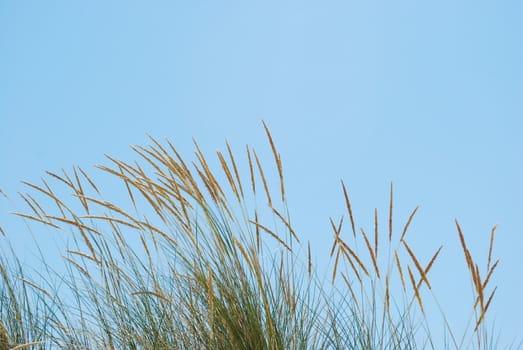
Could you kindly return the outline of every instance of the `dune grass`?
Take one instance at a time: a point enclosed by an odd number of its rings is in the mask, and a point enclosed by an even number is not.
[[[49,173],[41,184],[26,183],[29,192],[21,195],[28,209],[15,214],[72,236],[72,241],[62,255],[67,274],[55,273],[43,258],[42,265],[30,274],[16,258],[16,252],[7,252],[0,261],[0,349],[381,349],[437,349],[442,334],[433,335],[426,326],[426,297],[431,291],[430,273],[440,257],[440,246],[427,261],[421,260],[408,242],[408,229],[417,211],[416,207],[405,223],[397,224],[394,219],[394,192],[391,184],[386,230],[378,226],[378,209],[373,213],[374,221],[369,229],[357,228],[347,188],[342,181],[341,190],[347,213],[339,219],[330,218],[332,232],[331,269],[326,279],[312,259],[311,242],[303,242],[293,227],[287,205],[282,161],[268,128],[264,125],[273,159],[267,165],[250,146],[238,158],[229,145],[213,159],[207,158],[195,142],[195,160],[190,162],[182,157],[170,142],[161,143],[151,137],[151,145],[133,147],[139,160],[132,164],[108,156],[109,165],[98,166],[112,187],[120,185],[126,195],[113,202],[106,198],[101,187],[82,169],[75,167],[71,173]],[[497,289],[489,284],[499,262],[493,255],[495,226],[488,244],[488,261],[483,265],[473,259],[460,225],[456,220],[456,230],[474,290],[474,298],[471,302],[473,322],[463,335],[454,334],[448,325],[446,347],[450,349],[491,349],[496,346],[484,323]]]

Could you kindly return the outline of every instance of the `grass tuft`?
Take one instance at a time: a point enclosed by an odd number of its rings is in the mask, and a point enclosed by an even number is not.
[[[393,218],[394,196],[392,183],[390,188],[386,234],[380,233],[378,209],[374,210],[370,230],[357,226],[347,188],[341,180],[342,197],[350,224],[350,235],[343,230],[344,217],[330,221],[333,237],[329,278],[325,278],[314,262],[314,242],[302,243],[289,215],[281,158],[267,124],[262,123],[277,170],[271,174],[254,148],[246,146],[246,159],[237,158],[227,141],[225,151],[217,151],[217,169],[194,140],[195,161],[186,160],[168,140],[163,144],[150,136],[151,145],[132,147],[138,159],[132,164],[107,155],[109,164],[95,166],[108,179],[98,183],[83,169],[75,167],[71,174],[48,172],[41,185],[26,183],[29,193],[20,194],[28,212],[16,212],[18,216],[57,231],[70,233],[70,241],[62,254],[65,273],[58,273],[42,259],[42,266],[34,271],[22,266],[12,250],[9,258],[0,257],[0,349],[391,349],[437,349],[440,344],[426,326],[429,317],[426,296],[432,287],[429,276],[444,247],[437,248],[426,265],[405,237],[419,207],[414,208],[397,238]],[[485,325],[497,288],[489,286],[499,262],[493,255],[496,226],[491,230],[485,274],[468,248],[461,226],[456,219],[457,233],[474,290],[471,306],[475,316],[468,342],[465,333],[459,342],[449,326],[446,347],[488,349],[495,344],[488,336]],[[111,199],[114,189],[119,184],[124,194]],[[274,178],[280,183],[275,194],[269,185]],[[248,169],[247,182],[242,182],[242,166]],[[263,191],[256,191],[256,178],[261,180]]]

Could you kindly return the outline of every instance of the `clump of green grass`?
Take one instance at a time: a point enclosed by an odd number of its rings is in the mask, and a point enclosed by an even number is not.
[[[0,262],[0,304],[0,350],[9,348],[126,349],[401,349],[436,348],[431,333],[421,326],[426,318],[424,290],[431,290],[430,273],[440,255],[440,246],[427,261],[420,259],[407,240],[408,228],[416,213],[417,207],[397,234],[393,220],[393,188],[391,184],[386,235],[380,233],[376,208],[372,230],[357,229],[347,189],[342,181],[342,192],[347,214],[339,220],[330,219],[333,236],[331,255],[333,262],[329,281],[321,278],[312,259],[310,242],[302,242],[292,223],[287,205],[282,161],[268,128],[264,126],[273,157],[272,167],[264,165],[254,149],[247,147],[241,163],[227,142],[225,152],[217,151],[215,169],[195,142],[195,161],[188,163],[168,140],[163,144],[151,137],[151,145],[132,147],[140,160],[132,164],[108,156],[110,164],[97,166],[114,184],[121,183],[126,199],[108,200],[101,187],[83,169],[75,168],[71,174],[50,172],[41,185],[26,183],[32,192],[21,195],[29,211],[16,214],[62,232],[71,232],[73,242],[62,254],[67,273],[59,276],[59,285],[42,286],[25,276],[21,268]],[[472,345],[478,349],[491,348],[483,324],[497,288],[491,289],[489,283],[499,261],[493,258],[494,228],[491,235],[486,273],[482,275],[466,244],[463,232],[456,220],[458,236],[473,283],[475,319],[471,337],[458,339],[453,333],[447,347],[461,349]],[[66,188],[73,197],[61,195]],[[349,221],[349,234],[344,232]]]

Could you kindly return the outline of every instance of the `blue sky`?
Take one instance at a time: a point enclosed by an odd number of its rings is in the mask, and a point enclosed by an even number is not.
[[[453,222],[458,217],[474,251],[485,252],[491,225],[499,224],[496,253],[503,259],[495,282],[499,285],[492,316],[508,343],[521,329],[523,275],[518,267],[523,265],[521,220],[523,212],[523,28],[523,3],[519,1],[276,1],[193,1],[4,1],[0,2],[0,188],[12,196],[24,189],[19,180],[38,182],[44,171],[103,163],[105,153],[128,160],[133,158],[128,145],[147,143],[146,132],[158,138],[168,137],[189,156],[194,136],[208,153],[222,147],[225,138],[241,153],[246,142],[258,148],[266,148],[261,119],[269,124],[284,162],[292,218],[303,236],[317,241],[318,248],[328,250],[330,216],[340,217],[344,208],[339,182],[342,178],[349,188],[360,225],[370,227],[374,208],[386,213],[389,182],[395,182],[397,220],[404,220],[417,204],[421,208],[412,228],[412,244],[429,251],[444,243],[444,256],[434,276],[442,287],[437,291],[440,302],[449,310],[449,318],[459,321],[461,316],[452,312],[469,300],[467,276],[453,271],[464,265]],[[17,221],[7,214],[13,205],[1,200],[1,225],[15,244],[23,244]]]

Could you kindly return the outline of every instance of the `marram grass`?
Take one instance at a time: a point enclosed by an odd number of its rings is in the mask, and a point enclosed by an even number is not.
[[[213,162],[195,145],[195,161],[185,160],[169,141],[161,143],[151,137],[151,145],[133,147],[139,160],[129,163],[108,156],[110,165],[98,166],[112,187],[121,185],[125,194],[116,201],[108,200],[100,183],[96,183],[83,169],[74,168],[72,173],[49,173],[41,184],[26,183],[29,193],[20,194],[28,209],[15,214],[71,236],[73,241],[62,254],[67,274],[57,273],[43,260],[37,277],[27,273],[12,251],[0,260],[0,349],[381,349],[437,349],[442,335],[433,335],[425,326],[427,318],[425,297],[432,287],[430,273],[440,257],[441,246],[426,260],[420,259],[408,241],[408,228],[416,213],[416,207],[405,224],[398,225],[393,218],[393,188],[391,184],[385,232],[378,225],[378,209],[374,213],[374,222],[369,229],[357,228],[346,186],[340,183],[347,215],[330,221],[332,231],[331,270],[327,279],[321,277],[312,258],[310,242],[302,242],[292,223],[287,205],[282,161],[268,128],[264,126],[273,158],[267,166],[254,149],[247,146],[243,155],[234,152],[228,143]],[[473,322],[463,335],[454,334],[449,325],[444,346],[450,349],[493,349],[496,345],[484,324],[497,289],[489,283],[500,261],[493,257],[495,226],[492,230],[486,266],[473,259],[460,225],[456,220],[457,235],[464,255],[464,267],[470,274],[475,295],[471,302]]]

